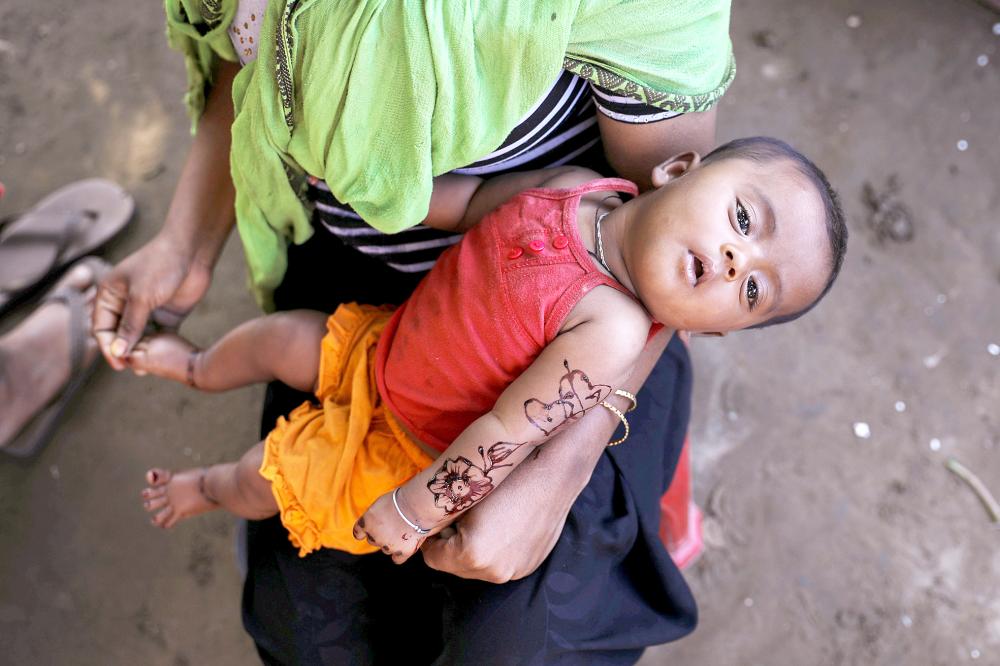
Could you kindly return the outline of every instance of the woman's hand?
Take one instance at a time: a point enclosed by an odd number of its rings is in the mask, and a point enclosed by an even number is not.
[[[108,363],[116,370],[121,370],[128,366],[127,358],[136,342],[140,339],[150,319],[158,325],[175,330],[205,294],[211,280],[211,267],[196,261],[191,254],[162,234],[150,241],[117,265],[101,282],[98,288],[93,319],[93,332]]]
[[[162,232],[115,267],[99,285],[93,321],[93,331],[103,354],[115,370],[127,368],[127,357],[142,335],[151,315],[154,322],[168,329],[176,329],[207,291],[214,265],[235,222],[234,201],[235,193],[229,171],[229,155],[233,117],[232,82],[239,69],[235,63],[220,62],[195,138],[181,173]]]
[[[559,498],[543,497],[547,487],[536,479],[532,484],[529,469],[533,461],[528,460],[481,504],[472,508],[459,520],[436,535],[428,537],[422,547],[425,563],[432,568],[464,578],[503,583],[524,577],[533,572],[549,554],[559,538],[569,511],[579,489],[567,488],[565,493],[549,486],[547,492],[558,491]],[[558,442],[554,439],[546,445],[545,454]],[[584,476],[589,479],[589,467]]]

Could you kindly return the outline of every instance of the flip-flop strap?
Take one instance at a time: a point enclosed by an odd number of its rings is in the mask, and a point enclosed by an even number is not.
[[[63,260],[64,254],[78,235],[88,219],[97,219],[87,215],[87,211],[67,211],[60,215],[65,215],[66,224],[54,232],[36,231],[27,231],[11,234],[5,238],[0,239],[0,246],[7,246],[23,244],[51,243],[55,245],[56,250],[49,263],[42,272],[36,272],[22,280],[0,286],[0,292],[10,293],[19,291],[43,276],[49,275]]]
[[[85,307],[85,299],[81,292],[71,287],[63,287],[56,290],[45,298],[45,302],[60,302],[66,305],[70,313],[69,328],[70,374],[71,379],[66,388],[70,388],[80,377],[85,363],[86,342],[88,335]]]
[[[0,245],[26,244],[44,242],[55,242],[59,255],[63,252],[80,232],[86,223],[94,221],[98,218],[92,211],[82,210],[60,211],[42,210],[27,213],[33,216],[58,217],[65,220],[65,224],[52,231],[38,230],[22,230],[5,236],[0,236]],[[14,218],[6,218],[0,221],[0,228],[9,225],[25,216],[24,215]]]

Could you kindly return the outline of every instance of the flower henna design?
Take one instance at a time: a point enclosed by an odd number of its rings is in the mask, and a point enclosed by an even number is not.
[[[479,467],[466,458],[461,456],[454,459],[447,459],[441,468],[427,484],[427,488],[434,496],[434,504],[448,515],[460,512],[468,508],[491,492],[494,486],[490,473],[499,467],[511,467],[512,463],[500,464],[525,443],[497,442],[484,452],[483,446],[477,449],[484,463]]]
[[[454,459],[448,459],[427,486],[434,496],[434,505],[444,509],[446,514],[457,513],[467,508],[490,492],[493,487],[492,481],[484,472],[465,457],[460,456]]]
[[[559,398],[549,404],[535,398],[525,401],[524,405],[525,415],[529,422],[547,435],[566,423],[580,417],[585,411],[599,404],[611,394],[611,387],[603,384],[593,384],[587,375],[581,370],[570,370],[568,360],[563,360],[567,373],[560,378],[559,387]]]

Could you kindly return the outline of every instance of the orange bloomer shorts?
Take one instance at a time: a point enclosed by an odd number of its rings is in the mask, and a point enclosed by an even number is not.
[[[301,557],[320,548],[333,548],[357,555],[375,552],[376,548],[352,536],[354,524],[377,498],[402,484],[433,463],[433,459],[405,435],[379,399],[376,388],[374,362],[377,339],[393,312],[389,308],[352,304],[343,304],[327,319],[327,334],[323,337],[316,395],[321,405],[306,402],[281,419],[266,439],[260,474],[271,482],[273,494],[279,506],[281,519]]]

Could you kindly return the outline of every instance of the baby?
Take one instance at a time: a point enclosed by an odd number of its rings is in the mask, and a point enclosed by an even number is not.
[[[154,524],[168,528],[183,518],[221,507],[246,518],[259,519],[279,513],[301,555],[325,546],[359,554],[382,550],[398,563],[412,556],[427,535],[435,534],[484,497],[555,431],[598,405],[614,413],[628,427],[625,415],[635,396],[615,388],[628,377],[650,334],[659,327],[714,335],[793,320],[815,306],[835,281],[846,249],[847,231],[835,194],[818,168],[786,144],[766,137],[731,141],[702,159],[694,152],[672,157],[652,170],[653,189],[638,197],[634,184],[573,167],[512,174],[488,181],[453,174],[437,179],[427,225],[466,232],[461,242],[443,254],[406,303],[397,309],[342,304],[332,316],[312,311],[281,312],[245,323],[202,352],[174,334],[153,335],[140,342],[130,359],[132,368],[213,392],[274,379],[314,393],[319,403],[305,402],[238,461],[175,473],[152,468],[142,495]]]

